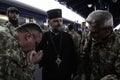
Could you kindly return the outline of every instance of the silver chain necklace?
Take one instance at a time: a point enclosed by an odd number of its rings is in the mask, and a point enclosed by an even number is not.
[[[57,49],[55,45],[55,41],[54,43],[51,32],[50,34],[50,38],[54,49],[56,54],[57,54],[57,56],[56,61],[55,61],[58,66],[59,69],[61,62],[62,64],[62,61],[60,57],[61,48],[62,42],[62,32],[60,32],[60,38],[58,50]]]

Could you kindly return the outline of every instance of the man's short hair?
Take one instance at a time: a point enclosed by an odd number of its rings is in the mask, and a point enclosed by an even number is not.
[[[15,12],[19,14],[19,10],[17,8],[13,7],[9,7],[7,10],[7,14],[10,12]]]
[[[72,29],[74,29],[74,25],[72,24],[68,24],[68,28],[71,32]]]
[[[103,10],[98,10],[91,12],[88,16],[86,20],[89,24],[94,26],[97,25],[101,27],[106,27],[113,26],[113,17],[111,13],[107,11]]]
[[[18,31],[22,32],[26,32],[30,31],[34,34],[37,35],[36,32],[39,33],[43,33],[41,28],[40,25],[39,25],[35,23],[26,23],[21,26],[15,29]]]

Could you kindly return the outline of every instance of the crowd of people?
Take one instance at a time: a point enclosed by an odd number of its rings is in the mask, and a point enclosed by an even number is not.
[[[64,31],[62,27],[63,26],[62,11],[61,9],[54,9],[47,11],[47,13],[49,29],[47,32],[43,32],[40,26],[36,23],[26,23],[19,26],[18,23],[19,15],[19,11],[18,9],[14,7],[9,7],[11,8],[8,8],[6,13],[8,18],[8,21],[0,25],[0,76],[0,80],[34,80],[33,72],[35,71],[35,64],[39,64],[40,69],[42,66],[42,80],[120,80],[120,36],[118,32],[113,31],[114,26],[113,23],[113,18],[112,14],[108,11],[102,10],[97,10],[90,13],[86,19],[81,25],[81,34],[79,34],[76,30],[75,32],[75,28],[74,24],[70,23],[68,26],[68,28],[67,32]],[[88,26],[85,26],[87,22]]]

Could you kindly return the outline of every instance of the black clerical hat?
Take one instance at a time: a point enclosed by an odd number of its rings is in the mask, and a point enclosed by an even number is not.
[[[48,19],[59,18],[63,17],[62,16],[62,10],[60,9],[54,9],[47,11],[47,13]]]

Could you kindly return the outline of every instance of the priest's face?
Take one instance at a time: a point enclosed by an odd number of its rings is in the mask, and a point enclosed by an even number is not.
[[[62,30],[63,21],[62,18],[56,18],[49,20],[49,24],[52,28],[54,30],[60,30],[58,31]]]

